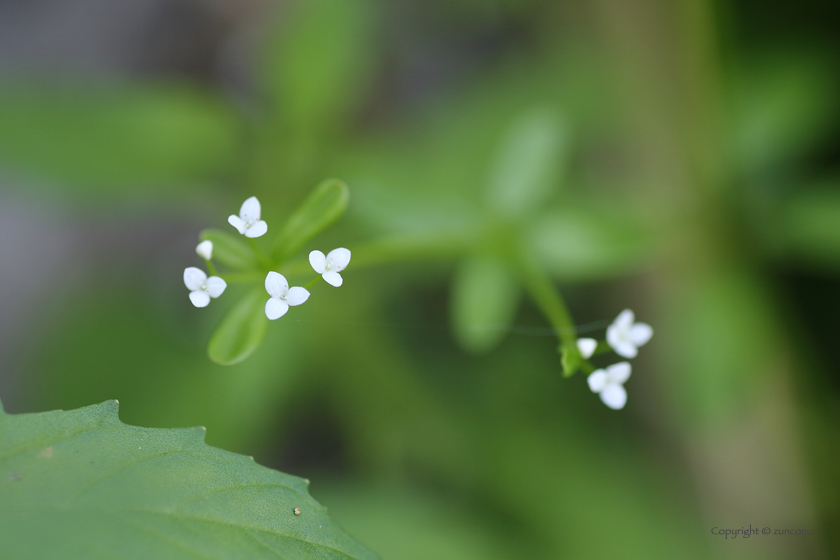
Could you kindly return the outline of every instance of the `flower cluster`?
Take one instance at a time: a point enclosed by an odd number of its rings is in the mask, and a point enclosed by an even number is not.
[[[653,330],[651,326],[644,323],[636,322],[633,311],[626,309],[620,314],[606,330],[606,344],[617,354],[625,358],[635,358],[638,354],[638,348],[647,343],[653,335]],[[629,362],[623,361],[603,369],[599,369],[590,374],[587,380],[589,386],[592,391],[599,394],[602,401],[609,407],[616,410],[624,407],[627,400],[627,393],[623,386],[631,374],[631,366]],[[587,359],[594,355],[599,345],[597,340],[590,338],[579,338],[577,342],[578,349],[583,358]]]
[[[278,272],[269,271],[265,279],[265,289],[270,297],[265,306],[265,313],[268,319],[275,320],[285,315],[291,306],[301,305],[308,300],[310,293],[305,287],[290,287],[285,277]],[[220,277],[215,275],[208,277],[204,271],[195,267],[187,267],[184,272],[184,283],[190,291],[190,299],[195,307],[206,307],[212,299],[221,296],[228,284]],[[340,272],[346,268],[351,258],[351,252],[345,248],[337,248],[325,255],[320,251],[312,251],[309,256],[309,261],[313,269],[329,284],[335,287],[341,286],[343,282]],[[250,197],[242,204],[239,215],[230,215],[228,221],[240,234],[251,239],[263,236],[268,230],[267,223],[261,219],[261,205],[256,197]],[[196,247],[196,253],[205,260],[209,271],[213,274],[215,270],[212,263],[213,243],[206,239]]]

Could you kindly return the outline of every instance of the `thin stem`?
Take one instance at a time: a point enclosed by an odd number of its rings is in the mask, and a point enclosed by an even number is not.
[[[305,285],[303,286],[306,290],[312,287],[322,280],[322,276],[319,275]]]
[[[213,264],[210,259],[205,259],[205,262],[207,266],[209,272],[211,276],[218,276],[218,274]]]
[[[531,259],[523,256],[519,259],[521,278],[527,291],[551,323],[560,342],[558,350],[563,356],[564,376],[570,376],[578,369],[582,369],[588,373],[595,370],[590,363],[582,358],[576,344],[576,330],[570,313],[563,299],[544,270]]]

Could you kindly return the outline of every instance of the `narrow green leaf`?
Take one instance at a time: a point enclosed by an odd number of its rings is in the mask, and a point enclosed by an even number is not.
[[[504,264],[495,259],[487,257],[472,257],[461,264],[454,279],[451,304],[451,318],[456,339],[465,350],[476,353],[487,352],[496,346],[506,335],[518,307],[520,292],[518,284],[515,278]]]
[[[200,234],[201,241],[208,240],[213,243],[213,260],[217,261],[225,266],[238,271],[254,270],[259,268],[259,261],[251,248],[241,235],[233,235],[217,229],[205,229]]]
[[[308,0],[293,4],[289,12],[284,11],[283,28],[268,46],[265,72],[267,89],[284,123],[291,128],[298,141],[303,136],[316,136],[335,129],[337,124],[350,114],[350,110],[362,99],[372,76],[372,63],[377,60],[374,28],[376,12],[369,0]]]
[[[265,315],[264,307],[268,296],[261,287],[249,293],[232,307],[212,336],[208,344],[208,354],[211,360],[222,365],[230,365],[238,363],[244,360],[258,348],[264,337],[268,320]]]
[[[349,202],[349,191],[346,185],[341,180],[329,179],[319,184],[303,202],[286,223],[275,243],[273,257],[281,262],[291,256],[305,244],[339,218],[345,211]]]
[[[324,558],[373,560],[377,557],[338,527],[307,491],[308,481],[257,465],[252,459],[205,445],[203,428],[155,429],[124,425],[119,419],[116,400],[76,410],[16,415],[0,414],[0,540],[3,558],[30,560],[57,558],[68,560],[144,559],[169,560],[233,559],[276,560],[290,558],[306,560]]]
[[[837,121],[838,113],[836,105],[838,82],[831,70],[832,63],[818,56],[786,52],[780,55],[767,56],[762,60],[753,61],[734,75],[734,108],[730,131],[737,164],[747,172],[766,171],[799,157],[828,133]]]
[[[564,166],[566,139],[559,118],[550,109],[541,109],[521,117],[514,122],[502,145],[488,188],[487,197],[490,207],[503,216],[516,218],[536,209],[549,197]]]
[[[136,85],[95,89],[74,87],[50,88],[43,85],[21,84],[0,89],[0,160],[6,166],[27,173],[35,173],[88,192],[121,188],[135,195],[142,191],[170,192],[174,185],[188,186],[203,178],[211,177],[230,169],[236,158],[241,123],[229,104],[205,92],[179,87]]]
[[[786,202],[766,225],[764,234],[772,250],[782,256],[797,262],[833,271],[840,269],[840,182],[806,190],[795,195]]]
[[[628,273],[638,267],[650,253],[652,242],[640,224],[619,209],[592,210],[569,207],[549,210],[529,224],[526,230],[527,246],[554,278],[577,281],[602,279]]]

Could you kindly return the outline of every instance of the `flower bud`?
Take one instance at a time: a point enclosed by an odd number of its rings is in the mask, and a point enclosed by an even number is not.
[[[213,244],[210,240],[205,240],[199,244],[196,248],[196,252],[199,256],[208,261],[212,259]]]

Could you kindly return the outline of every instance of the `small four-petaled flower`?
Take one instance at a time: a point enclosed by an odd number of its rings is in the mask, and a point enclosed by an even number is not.
[[[304,287],[293,287],[289,288],[288,282],[284,276],[274,271],[270,271],[265,280],[265,287],[270,297],[265,306],[265,312],[268,319],[275,320],[283,316],[288,310],[290,306],[295,306],[300,305],[309,299],[310,294]]]
[[[191,292],[189,297],[194,306],[199,307],[205,307],[210,303],[210,299],[219,297],[226,288],[226,284],[224,280],[216,276],[209,277],[200,269],[193,267],[189,267],[184,270],[184,282],[186,286]]]
[[[259,201],[256,197],[250,197],[242,204],[239,216],[233,215],[229,216],[228,222],[242,234],[250,238],[255,238],[264,235],[267,231],[267,225],[265,221],[260,220],[261,208]]]
[[[627,362],[621,362],[610,366],[605,369],[599,369],[590,374],[587,380],[589,386],[592,391],[599,394],[602,401],[609,407],[616,410],[621,409],[625,406],[627,399],[627,393],[623,386],[631,374],[631,365]]]
[[[309,261],[316,273],[321,274],[323,279],[332,286],[337,287],[342,286],[343,280],[339,272],[346,268],[351,258],[351,252],[345,248],[338,248],[331,251],[325,256],[321,251],[315,250],[309,254]]]
[[[634,314],[631,310],[627,309],[622,311],[612,324],[607,328],[606,337],[608,343],[616,353],[625,358],[633,358],[637,356],[638,352],[638,348],[648,342],[651,338],[653,334],[653,329],[649,324],[635,322]]]

